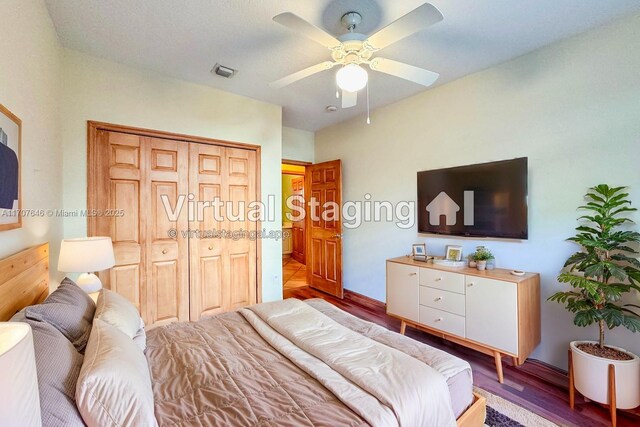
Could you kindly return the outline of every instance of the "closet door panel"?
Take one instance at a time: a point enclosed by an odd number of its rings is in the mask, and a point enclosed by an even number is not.
[[[144,152],[148,160],[145,164],[148,168],[144,176],[146,190],[143,195],[143,205],[147,204],[147,247],[148,265],[147,274],[150,281],[147,297],[149,316],[153,325],[159,325],[177,321],[189,320],[189,292],[188,236],[182,235],[188,231],[188,212],[186,200],[188,193],[188,145],[182,142],[150,138],[145,141]]]
[[[142,137],[115,132],[99,131],[90,143],[93,154],[90,167],[93,185],[89,189],[94,192],[93,204],[88,206],[90,210],[96,210],[90,218],[89,234],[93,236],[110,236],[113,242],[115,261],[115,265],[111,270],[98,273],[104,287],[114,291],[126,298],[142,310],[145,285],[144,271],[145,265],[143,244],[146,230],[140,228],[140,196],[142,152]],[[147,321],[145,311],[141,310],[142,317]],[[105,211],[110,211],[111,215],[106,215]]]
[[[251,209],[250,203],[257,200],[256,187],[256,155],[254,151],[231,148],[226,148],[226,161],[228,173],[227,177],[229,200],[233,209],[226,217],[225,228],[233,233],[232,238],[225,241],[228,251],[229,278],[230,310],[256,303],[256,244],[257,222],[250,220],[249,213]]]
[[[190,156],[189,187],[190,193],[194,195],[197,208],[194,216],[190,222],[190,266],[191,270],[190,279],[190,320],[195,321],[205,316],[211,316],[226,311],[229,305],[228,294],[224,289],[225,279],[224,272],[228,269],[225,265],[226,252],[225,247],[225,239],[215,234],[223,231],[223,208],[203,205],[217,201],[221,201],[227,198],[223,147],[193,143],[189,145]]]
[[[230,291],[231,295],[231,303],[232,307],[237,307],[251,304],[250,279],[249,254],[247,253],[230,254],[230,283],[231,287]]]
[[[250,221],[247,215],[251,202],[257,200],[257,151],[124,133],[120,128],[115,132],[90,127],[89,150],[89,209],[120,211],[123,215],[90,217],[90,235],[108,235],[113,239],[116,264],[111,270],[100,274],[104,286],[124,296],[138,307],[147,326],[155,326],[177,321],[195,320],[257,302],[257,243],[255,234],[259,223]]]

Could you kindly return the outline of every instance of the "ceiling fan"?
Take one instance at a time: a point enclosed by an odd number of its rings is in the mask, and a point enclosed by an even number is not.
[[[372,58],[378,51],[411,35],[443,20],[443,15],[435,6],[425,3],[377,32],[369,37],[356,31],[357,26],[362,22],[362,16],[356,12],[349,12],[342,16],[341,21],[349,32],[336,38],[292,13],[288,12],[274,16],[274,21],[321,44],[330,50],[332,59],[307,68],[270,83],[273,88],[281,88],[297,81],[339,65],[341,67],[336,76],[337,85],[342,91],[342,108],[349,108],[357,105],[357,92],[368,84],[368,74],[362,65],[367,65],[372,70],[402,78],[426,86],[432,85],[440,77],[437,73],[407,64],[380,57]]]

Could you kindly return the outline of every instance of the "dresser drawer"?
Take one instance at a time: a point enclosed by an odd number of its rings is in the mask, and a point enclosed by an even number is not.
[[[451,313],[425,306],[420,306],[420,323],[431,328],[437,329],[460,337],[465,337],[465,318]]]
[[[465,295],[430,287],[420,286],[420,304],[422,305],[441,310],[461,316],[465,316]]]
[[[465,294],[465,276],[462,274],[437,270],[436,269],[420,268],[420,285],[438,289],[440,289],[461,294]]]

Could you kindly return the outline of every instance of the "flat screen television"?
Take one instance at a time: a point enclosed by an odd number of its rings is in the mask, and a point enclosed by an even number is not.
[[[418,200],[418,232],[460,236],[528,239],[528,162],[526,157],[517,159],[443,169],[418,172],[417,176]]]

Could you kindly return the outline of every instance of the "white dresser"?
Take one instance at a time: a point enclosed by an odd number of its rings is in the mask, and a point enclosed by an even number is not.
[[[511,356],[514,365],[521,365],[540,342],[540,305],[539,274],[530,272],[522,276],[513,276],[509,270],[499,269],[483,271],[469,268],[451,268],[415,261],[410,256],[387,260],[387,313],[402,320],[401,334],[408,325],[457,343],[494,356],[499,382],[503,382],[502,365],[501,360],[503,355]]]

